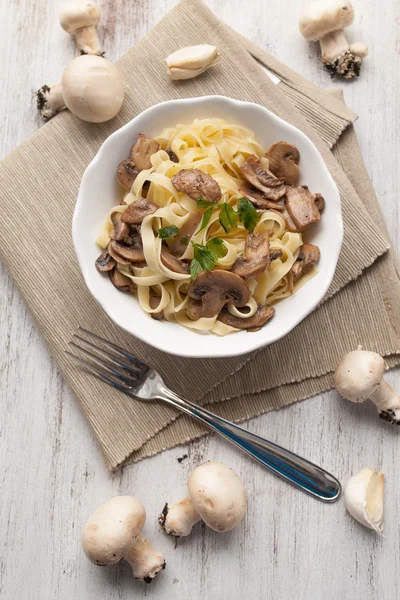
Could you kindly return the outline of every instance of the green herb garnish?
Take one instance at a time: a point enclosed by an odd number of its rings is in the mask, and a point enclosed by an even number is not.
[[[194,250],[194,257],[191,262],[190,268],[191,278],[194,279],[203,271],[211,271],[215,266],[217,259],[226,255],[227,249],[220,238],[213,238],[204,246],[192,243]]]
[[[217,204],[218,203],[208,201],[203,198],[203,196],[200,196],[197,200],[197,207],[198,209],[202,209],[216,206]]]
[[[213,207],[211,207],[204,212],[200,229],[195,233],[198,233],[204,229],[208,224],[210,220],[211,216],[213,212]]]
[[[170,237],[174,237],[178,234],[179,230],[175,225],[170,225],[159,229],[158,233],[158,237],[162,239],[165,239]]]
[[[249,232],[253,231],[261,216],[257,212],[252,203],[246,198],[240,198],[237,205],[238,207],[238,215],[244,226]]]
[[[220,211],[219,221],[226,233],[230,231],[231,227],[236,227],[237,223],[237,214],[234,209],[226,202],[222,204]]]

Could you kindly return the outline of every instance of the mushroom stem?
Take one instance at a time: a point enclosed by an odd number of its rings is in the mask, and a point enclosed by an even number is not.
[[[346,38],[345,34],[343,30],[338,30],[330,33],[326,35],[320,39],[321,54],[322,60],[324,64],[328,63],[332,63],[335,59],[344,53],[349,50],[349,44]]]
[[[93,25],[89,26],[83,27],[75,31],[76,44],[79,51],[83,54],[89,54],[98,55],[102,56],[103,54],[97,32],[97,27]]]
[[[50,119],[62,110],[66,108],[63,95],[62,84],[58,83],[50,86],[44,85],[36,92],[37,100],[37,106],[43,119]]]
[[[165,561],[162,555],[156,551],[149,540],[140,533],[136,542],[124,558],[130,565],[132,569],[134,578],[139,580],[143,580],[147,583],[150,583],[165,566]]]
[[[160,515],[159,520],[160,524],[167,534],[177,537],[188,536],[190,533],[194,525],[202,519],[197,512],[190,495],[180,502],[170,507],[166,504],[162,514]]]
[[[332,76],[335,74],[341,75],[344,79],[350,79],[359,75],[363,59],[367,55],[368,51],[367,47],[361,43],[354,43],[350,47],[343,30],[337,30],[326,35],[320,39],[321,55],[322,62],[327,69],[331,72]]]
[[[380,385],[374,393],[370,395],[370,399],[375,403],[380,418],[394,424],[400,424],[400,397],[388,383],[383,378]]]

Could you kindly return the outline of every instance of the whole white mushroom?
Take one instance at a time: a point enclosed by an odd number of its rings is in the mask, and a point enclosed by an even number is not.
[[[82,537],[83,550],[90,561],[99,566],[106,566],[115,564],[124,559],[129,563],[132,569],[134,578],[150,583],[165,566],[165,561],[162,555],[154,550],[149,540],[142,535],[141,531],[146,519],[146,513],[143,505],[135,497],[125,496],[117,496],[109,500],[97,508],[91,515],[83,528]]]
[[[82,120],[95,123],[101,123],[116,117],[123,103],[125,90],[121,74],[115,65],[102,57],[88,54],[77,57],[65,68],[62,78],[62,83],[50,86],[43,86],[37,93],[37,104],[43,118],[50,119],[58,112],[66,107],[75,115]]]
[[[234,528],[243,518],[246,511],[247,503],[246,492],[242,482],[233,470],[222,462],[210,462],[199,465],[190,475],[188,481],[189,496],[178,503],[170,507],[166,504],[159,518],[159,522],[163,529],[170,535],[177,537],[189,535],[193,527],[198,521],[202,520],[212,529],[218,532],[227,532]]]
[[[101,48],[97,32],[97,26],[101,17],[101,11],[99,6],[91,0],[74,0],[65,6],[60,15],[60,24],[63,29],[69,33],[75,36],[77,46],[82,54],[102,55]]]
[[[383,379],[385,367],[383,358],[377,353],[359,349],[346,354],[339,363],[335,372],[335,386],[339,393],[345,398],[353,402],[361,403],[368,399],[373,401],[378,411],[380,418],[392,424],[400,425],[400,397],[387,382]]]
[[[331,72],[332,76],[336,74],[346,79],[351,79],[360,74],[361,64],[368,52],[367,46],[362,43],[349,44],[344,33],[344,29],[351,25],[354,19],[354,8],[348,0],[319,0],[305,7],[300,16],[299,28],[302,35],[309,41],[320,41],[322,63]]]

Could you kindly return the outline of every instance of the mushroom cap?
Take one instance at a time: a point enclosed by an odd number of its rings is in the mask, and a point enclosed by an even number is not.
[[[352,24],[354,19],[354,9],[350,2],[341,0],[320,0],[307,6],[300,15],[299,24],[300,33],[309,41],[317,41],[332,32],[342,30]]]
[[[93,26],[97,26],[101,17],[101,11],[99,6],[90,0],[76,0],[76,1],[69,3],[60,14],[60,24],[63,29],[69,33],[74,34],[75,31],[83,27]]]
[[[192,501],[197,512],[205,523],[215,531],[224,532],[231,530],[241,521],[245,513],[247,505],[247,498],[245,489],[242,482],[233,470],[222,462],[209,462],[199,465],[190,475],[188,481],[188,488]]]
[[[379,387],[384,375],[384,371],[385,367],[383,358],[378,354],[370,351],[357,350],[349,353],[344,356],[338,365],[335,372],[335,386],[339,393],[345,398],[353,402],[363,402],[373,394]]]
[[[122,105],[124,97],[124,85],[121,74],[113,63],[97,55],[82,55],[75,58],[65,69],[62,78],[62,87],[65,104],[70,111],[82,120],[95,123],[105,122],[116,116]]]
[[[195,319],[203,317],[207,318],[212,317],[218,314],[226,303],[231,303],[235,306],[242,307],[246,305],[250,298],[250,291],[248,287],[241,277],[229,271],[216,269],[212,271],[200,273],[195,280],[191,282],[188,293],[191,299],[198,302],[189,302],[188,306],[188,310]]]
[[[146,519],[146,514],[143,504],[133,497],[127,496],[117,496],[109,500],[97,508],[91,515],[83,528],[82,537],[83,550],[90,561],[100,566],[115,564],[127,555],[134,544]]]
[[[300,159],[300,154],[298,150],[295,146],[283,141],[281,141],[272,145],[267,152],[266,155],[269,161],[269,169],[276,177],[282,179],[287,185],[294,185],[297,183],[299,172],[298,164]]]

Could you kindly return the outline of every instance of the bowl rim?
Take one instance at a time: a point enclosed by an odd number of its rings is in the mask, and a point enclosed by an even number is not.
[[[72,239],[79,266],[88,290],[110,319],[119,327],[128,333],[160,351],[173,355],[189,358],[219,358],[240,356],[256,351],[281,339],[289,333],[314,310],[321,301],[331,285],[338,261],[343,241],[344,230],[340,195],[337,185],[325,163],[324,159],[312,140],[301,130],[258,103],[240,100],[222,95],[208,95],[188,98],[179,98],[160,102],[149,107],[112,133],[104,140],[96,154],[86,168],[82,176],[72,221]],[[254,344],[242,350],[240,344],[232,344],[225,350],[212,349],[206,351],[187,348],[183,351],[174,348],[170,349],[158,339],[148,338],[140,332],[133,331],[123,323],[118,311],[113,305],[98,297],[95,283],[91,275],[90,265],[83,258],[84,250],[81,246],[78,230],[78,223],[83,210],[84,193],[83,188],[84,181],[88,173],[95,169],[106,151],[108,144],[124,132],[133,127],[138,120],[148,116],[162,108],[179,105],[184,106],[199,102],[203,103],[217,101],[229,102],[239,109],[256,106],[266,112],[270,118],[280,125],[293,131],[311,145],[320,158],[324,176],[329,181],[336,196],[338,211],[336,215],[336,244],[332,249],[332,258],[328,264],[328,268],[324,270],[325,282],[321,287],[319,293],[311,300],[306,309],[299,311],[297,317],[291,321],[289,325],[282,324],[281,331],[270,339],[254,338]],[[201,335],[193,330],[193,335]]]

